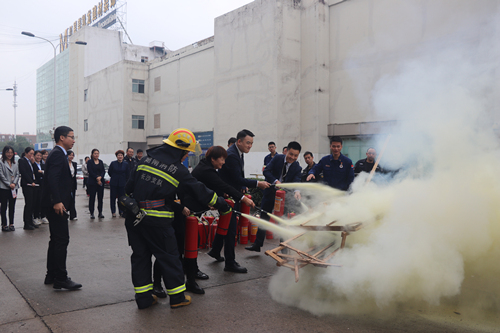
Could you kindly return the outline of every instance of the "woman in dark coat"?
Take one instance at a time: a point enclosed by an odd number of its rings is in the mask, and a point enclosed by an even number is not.
[[[35,151],[34,156],[34,160],[35,160],[32,164],[32,166],[35,178],[35,182],[36,186],[34,189],[34,195],[33,212],[34,224],[39,225],[43,222],[42,220],[41,197],[43,182],[44,165],[42,162],[43,153],[40,151]]]
[[[192,175],[199,181],[205,184],[206,187],[216,192],[218,196],[223,196],[226,194],[231,197],[237,202],[243,200],[248,205],[253,206],[253,202],[233,187],[222,180],[217,171],[225,164],[225,160],[227,157],[227,152],[222,146],[214,146],[208,149],[205,159],[202,159],[192,172]]]
[[[129,171],[128,164],[124,159],[125,154],[123,150],[119,150],[114,153],[118,160],[112,162],[109,167],[108,172],[110,179],[110,206],[113,217],[116,217],[116,202],[121,196],[125,195],[125,186],[128,179]],[[118,204],[119,215],[124,218],[122,207]]]
[[[68,158],[68,162],[72,178],[71,187],[72,185],[71,194],[72,198],[71,199],[71,203],[69,211],[70,213],[70,220],[77,220],[77,216],[75,204],[76,194],[77,184],[77,180],[76,176],[77,172],[77,163],[73,162],[74,156],[74,152],[70,150],[67,153]]]
[[[91,215],[91,219],[95,219],[94,213],[95,203],[96,194],[97,194],[98,204],[98,216],[100,219],[104,217],[102,213],[103,207],[104,183],[105,170],[103,161],[99,159],[99,149],[93,149],[91,155],[91,159],[87,163],[87,168],[89,175],[87,187],[89,192],[89,210]]]

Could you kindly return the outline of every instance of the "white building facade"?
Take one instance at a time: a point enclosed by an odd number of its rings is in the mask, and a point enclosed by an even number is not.
[[[364,157],[365,150],[376,142],[377,136],[386,135],[397,119],[374,114],[371,94],[382,77],[396,73],[401,63],[417,55],[421,46],[436,43],[444,43],[462,28],[479,22],[487,16],[500,10],[497,1],[440,0],[436,1],[411,0],[407,1],[389,0],[258,0],[215,19],[215,36],[175,51],[123,44],[119,32],[87,27],[72,35],[71,40],[85,40],[88,44],[83,48],[69,48],[69,125],[76,130],[75,152],[80,160],[94,148],[100,149],[102,159],[107,163],[113,160],[115,151],[129,147],[145,149],[156,145],[175,128],[184,127],[207,136],[206,142],[226,147],[228,139],[245,127],[255,133],[254,145],[246,160],[246,174],[260,173],[269,140],[276,142],[279,150],[291,140],[299,141],[304,149],[314,153],[316,160],[329,153],[329,137],[340,134],[345,140],[343,152],[355,161]],[[468,29],[467,39],[481,38],[481,30]],[[497,104],[496,96],[492,103]]]

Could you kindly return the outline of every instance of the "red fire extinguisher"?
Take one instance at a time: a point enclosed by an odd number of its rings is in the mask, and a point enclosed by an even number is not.
[[[249,223],[249,240],[252,244],[253,243],[256,241],[256,237],[258,229],[258,225],[254,223]]]
[[[207,239],[206,230],[208,230],[208,222],[206,225],[203,221],[199,221],[198,224],[198,236],[199,234],[198,247],[200,249],[205,249],[207,245]]]
[[[203,216],[199,222],[198,225],[199,237],[199,241],[198,245],[200,249],[204,249],[208,247],[209,245],[209,239],[211,224],[212,224],[214,220],[214,216]]]
[[[277,190],[275,196],[275,203],[273,211],[273,214],[279,217],[283,216],[284,212],[285,198],[286,192],[282,190]],[[269,231],[266,231],[266,239],[273,239],[273,233]],[[270,222],[271,222],[276,224],[276,220],[275,222],[271,217]]]
[[[248,230],[249,224],[249,220],[245,217],[241,216],[239,220],[240,226],[240,244],[246,244],[248,243],[248,239],[249,229]],[[250,212],[250,207],[243,203],[241,203],[240,208],[241,212],[247,214],[247,216]],[[250,199],[251,199],[251,195],[244,195]]]
[[[209,239],[209,246],[211,249],[214,240],[218,223],[219,219],[218,217],[211,225],[209,229],[210,230],[209,233],[210,234]]]
[[[185,233],[185,258],[193,259],[197,258],[198,252],[198,218],[194,216],[187,216],[185,224],[186,228]]]
[[[274,207],[273,214],[280,217],[283,216],[284,213],[285,199],[286,192],[282,190],[277,190],[276,192],[275,199],[275,203]]]
[[[230,222],[232,214],[232,210],[231,212],[224,214],[220,214],[217,230],[217,234],[223,235],[223,236],[227,235],[228,229]],[[227,199],[225,199],[228,204],[232,207],[234,207],[234,201]]]

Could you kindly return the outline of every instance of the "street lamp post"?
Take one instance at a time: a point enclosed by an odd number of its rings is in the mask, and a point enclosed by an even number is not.
[[[50,43],[52,46],[54,50],[54,61],[53,68],[54,66],[53,83],[54,87],[53,92],[53,128],[55,131],[56,125],[56,46],[49,40],[42,37],[36,36],[32,33],[24,31],[20,34],[30,37],[38,38],[46,41]],[[76,41],[75,44],[82,45],[87,45],[87,43],[82,41]]]
[[[17,104],[16,100],[17,92],[17,85],[15,80],[13,87],[13,88],[0,89],[0,90],[9,91],[13,91],[14,101],[13,105],[14,109],[14,140],[18,139],[17,138],[16,121],[16,110]]]

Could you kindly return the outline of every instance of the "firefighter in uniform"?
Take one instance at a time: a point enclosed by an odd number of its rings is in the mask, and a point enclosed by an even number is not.
[[[139,309],[144,309],[156,303],[156,298],[153,294],[153,284],[151,275],[152,265],[150,256],[154,255],[160,267],[167,293],[170,297],[170,307],[175,308],[188,305],[192,302],[190,296],[184,295],[185,288],[184,274],[177,247],[174,231],[172,224],[174,217],[173,207],[177,188],[181,187],[200,202],[208,206],[213,206],[228,214],[232,210],[221,197],[191,176],[187,168],[183,167],[180,162],[184,155],[190,151],[194,152],[196,145],[195,136],[191,131],[181,128],[172,132],[163,145],[148,150],[147,155],[133,171],[125,189],[126,194],[136,202],[142,212],[147,214],[140,222],[134,225],[137,220],[133,214],[128,213],[125,222],[129,243],[133,252],[131,257],[132,273],[132,280],[135,290],[135,298]]]

